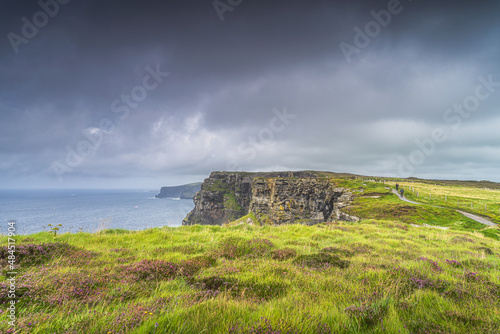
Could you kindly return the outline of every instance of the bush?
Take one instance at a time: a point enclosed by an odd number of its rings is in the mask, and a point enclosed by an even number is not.
[[[246,281],[242,281],[232,278],[227,278],[216,276],[211,276],[197,280],[194,285],[194,286],[206,291],[213,291],[226,292],[236,298],[243,298],[258,302],[271,299],[283,295],[289,286],[281,282],[258,283],[252,280]]]
[[[217,260],[210,256],[198,256],[191,259],[182,261],[179,266],[179,273],[186,276],[191,276],[195,274],[204,268],[210,267],[215,265]]]
[[[478,250],[483,251],[484,251],[485,254],[490,255],[494,255],[494,253],[490,248],[484,247],[479,247]]]
[[[157,280],[168,279],[176,277],[180,269],[179,265],[174,263],[160,260],[154,260],[146,259],[139,262],[133,264],[129,266],[121,267],[126,276],[128,276],[137,281],[141,280],[148,281]]]
[[[374,304],[370,305],[352,306],[346,308],[345,311],[352,317],[356,318],[361,326],[372,326],[378,323],[381,323],[383,319],[387,312],[388,308],[386,304]]]
[[[326,253],[319,253],[315,254],[307,255],[302,255],[297,258],[294,262],[297,264],[315,268],[318,269],[323,269],[331,267],[337,267],[343,269],[349,267],[350,263],[349,261],[340,259],[338,256]]]
[[[69,255],[74,253],[79,250],[75,247],[64,243],[46,243],[42,244],[17,245],[15,250],[16,266],[23,267],[27,267],[36,265],[40,265],[47,262],[56,257]],[[3,268],[7,266],[9,253],[7,245],[0,248],[0,264]]]
[[[322,249],[322,252],[327,253],[339,254],[345,256],[350,257],[356,254],[354,253],[356,252],[349,250],[343,249],[335,247],[327,247]]]
[[[272,251],[271,253],[271,257],[276,260],[281,261],[296,257],[297,253],[295,249],[288,248],[284,248],[282,249],[277,249]]]
[[[204,250],[202,246],[198,244],[187,244],[185,245],[180,245],[174,246],[168,249],[168,251],[173,252],[179,252],[185,254],[193,254],[202,253]]]
[[[228,259],[232,259],[244,256],[251,257],[260,257],[266,255],[274,246],[270,240],[266,239],[253,239],[249,240],[237,237],[230,237],[226,238],[220,242],[217,248],[212,251],[213,256],[218,257],[222,257]]]

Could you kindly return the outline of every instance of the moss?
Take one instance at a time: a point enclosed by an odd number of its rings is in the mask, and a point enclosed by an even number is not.
[[[224,196],[224,208],[229,210],[236,211],[241,211],[243,208],[238,204],[234,195],[235,194],[229,193],[225,193]]]

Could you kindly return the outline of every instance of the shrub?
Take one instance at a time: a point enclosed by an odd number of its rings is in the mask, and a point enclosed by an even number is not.
[[[411,333],[420,334],[444,334],[449,333],[451,332],[443,328],[434,322],[432,321],[428,321],[424,319],[418,318],[417,320],[413,319],[409,322],[407,327],[410,329]]]
[[[243,298],[258,302],[268,300],[283,295],[286,291],[288,287],[285,283],[279,282],[259,283],[252,280],[246,281],[242,281],[232,278],[227,278],[215,276],[208,277],[196,280],[194,286],[206,291],[213,291],[226,292],[236,298]]]
[[[421,257],[416,260],[421,261],[428,262],[431,267],[432,271],[437,272],[442,272],[443,270],[438,264],[437,262],[432,260],[425,257]]]
[[[467,268],[471,268],[477,270],[483,270],[491,267],[491,265],[484,261],[476,259],[468,259],[464,261],[463,260],[463,265]]]
[[[198,256],[191,259],[182,261],[179,266],[179,273],[186,276],[191,276],[195,274],[201,270],[201,269],[209,267],[214,266],[217,260],[210,256]]]
[[[168,279],[176,277],[180,269],[179,265],[174,263],[160,260],[154,260],[146,259],[139,262],[133,264],[129,266],[121,267],[127,277],[131,277],[132,279],[137,281],[142,280],[146,281]]]
[[[130,234],[131,232],[131,231],[124,229],[120,228],[117,228],[113,229],[107,229],[102,231],[102,233],[107,234]]]
[[[445,262],[453,267],[458,268],[462,267],[463,266],[461,262],[454,260],[446,259]]]
[[[358,243],[354,243],[350,245],[349,246],[350,250],[354,252],[356,254],[365,254],[369,253],[374,249],[372,246],[365,244]]]
[[[327,253],[339,254],[345,256],[350,257],[356,254],[355,253],[355,252],[350,250],[338,248],[336,247],[327,247],[322,249],[322,252]]]
[[[390,276],[397,282],[392,282],[393,286],[396,286],[398,290],[395,292],[398,294],[405,295],[409,295],[414,291],[420,289],[427,289],[435,291],[440,293],[444,295],[447,293],[454,293],[450,290],[451,284],[445,280],[437,279],[432,279],[421,273],[417,270],[413,269],[408,269],[401,267],[397,267],[390,270],[389,272]],[[390,282],[387,283],[391,284]]]
[[[456,236],[451,239],[451,242],[456,243],[466,243],[464,242],[473,243],[474,241],[475,240],[462,236]]]
[[[478,250],[483,251],[484,251],[485,254],[490,255],[494,255],[494,253],[490,248],[484,247],[479,247]]]
[[[47,262],[56,257],[63,256],[67,256],[72,254],[78,250],[76,247],[63,243],[45,243],[43,244],[34,244],[20,245],[16,246],[15,257],[16,255],[16,264],[20,267],[27,267],[36,265],[40,265]],[[9,254],[7,245],[0,248],[0,264],[2,267],[6,267]]]
[[[239,323],[232,326],[228,331],[229,334],[295,334],[302,333],[303,330],[296,328],[291,325],[287,323],[282,319],[276,322],[272,322],[266,318],[262,317],[260,320],[253,324],[248,326],[245,326]],[[333,333],[331,329],[328,325],[317,320],[310,316],[306,316],[304,321],[308,321],[307,327],[313,329],[314,334],[328,334]]]
[[[194,254],[201,253],[205,250],[204,249],[201,245],[197,244],[189,244],[185,245],[177,245],[165,250],[172,252],[179,252],[185,254]]]
[[[223,257],[228,259],[232,259],[244,256],[251,257],[258,257],[266,255],[274,246],[270,240],[266,239],[253,239],[249,240],[237,237],[230,237],[222,240],[219,244],[217,248],[212,251],[212,254],[216,257]]]
[[[271,253],[271,257],[276,260],[281,261],[283,261],[294,257],[298,254],[297,253],[295,249],[288,248],[284,248],[282,249],[277,249],[272,251]]]
[[[378,323],[381,323],[383,319],[387,312],[388,308],[387,304],[375,303],[371,305],[351,306],[346,308],[345,310],[351,317],[356,318],[361,326],[372,326]]]
[[[338,256],[326,253],[319,253],[315,254],[307,255],[302,255],[295,259],[295,263],[301,265],[311,267],[318,269],[322,269],[332,267],[337,267],[343,269],[348,267],[350,263],[349,261],[340,259]]]

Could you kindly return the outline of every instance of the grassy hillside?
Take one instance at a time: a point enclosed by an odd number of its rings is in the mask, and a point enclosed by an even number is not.
[[[399,182],[405,189],[405,197],[418,202],[461,210],[485,217],[497,223],[500,223],[500,190],[461,186],[462,185],[445,185],[414,182]],[[390,186],[394,186],[394,181]]]
[[[500,229],[492,228],[477,222],[460,214],[456,210],[468,212],[484,217],[496,223],[500,223],[500,190],[469,188],[461,186],[444,186],[424,183],[408,182],[398,182],[399,186],[404,186],[405,191],[404,196],[409,199],[427,205],[414,205],[402,201],[391,192],[395,187],[396,182],[373,182],[356,179],[346,179],[337,181],[339,185],[357,189],[356,198],[353,205],[343,210],[351,214],[366,219],[383,219],[418,225],[425,224],[449,228],[458,231],[476,231],[500,241]],[[485,204],[487,209],[485,213]]]
[[[291,225],[261,226],[236,222],[227,226],[185,226],[177,228],[158,228],[141,231],[107,230],[97,233],[62,234],[55,239],[47,232],[16,237],[19,272],[17,277],[18,311],[17,333],[351,333],[500,333],[500,247],[498,227],[486,227],[460,215],[451,208],[436,208],[429,205],[417,206],[402,202],[381,183],[346,178],[337,180],[338,186],[347,186],[356,191],[355,202],[345,210],[364,219],[357,223],[330,222],[314,226]],[[0,314],[0,333],[10,333],[4,305]],[[0,285],[0,303],[7,303],[7,284],[3,276]],[[1,268],[7,268],[7,250],[4,246],[0,251]],[[450,228],[446,230],[422,226],[425,224]],[[463,195],[472,197],[473,191],[464,191]]]

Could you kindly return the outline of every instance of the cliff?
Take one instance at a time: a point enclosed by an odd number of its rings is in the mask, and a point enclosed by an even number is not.
[[[183,221],[183,225],[201,224],[206,225],[219,225],[233,221],[251,213],[261,222],[280,224],[299,222],[300,223],[314,224],[329,221],[342,220],[355,221],[359,219],[339,211],[344,207],[348,205],[352,199],[352,194],[349,189],[337,187],[332,179],[319,172],[284,172],[262,173],[222,172],[213,172],[203,183],[200,190],[194,198],[195,207]]]
[[[201,182],[195,183],[184,185],[168,187],[162,187],[159,194],[154,197],[158,198],[174,198],[189,199],[193,199],[195,195],[201,188]]]

